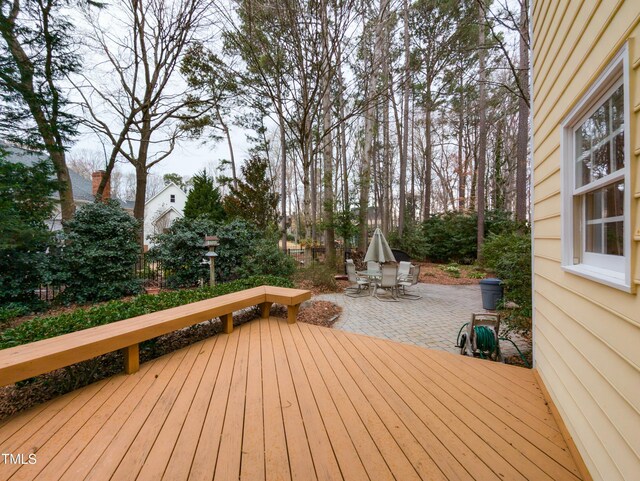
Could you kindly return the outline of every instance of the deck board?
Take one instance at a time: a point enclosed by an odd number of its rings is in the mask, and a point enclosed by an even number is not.
[[[319,480],[380,481],[399,480],[580,480],[580,475],[531,371],[305,324],[290,324],[275,318],[248,322],[230,334],[221,334],[145,364],[136,374],[114,376],[13,416],[0,426],[0,447],[9,454],[37,453],[36,465],[0,465],[0,479],[7,480],[187,480]]]

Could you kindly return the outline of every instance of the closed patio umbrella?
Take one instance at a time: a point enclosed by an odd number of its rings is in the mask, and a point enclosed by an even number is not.
[[[381,263],[392,262],[397,262],[389,246],[387,241],[379,228],[375,229],[372,239],[365,256],[364,262],[373,261]]]

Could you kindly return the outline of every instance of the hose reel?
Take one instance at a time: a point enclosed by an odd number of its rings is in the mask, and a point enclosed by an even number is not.
[[[459,347],[462,355],[474,356],[493,360],[494,361],[502,362],[503,360],[500,349],[499,338],[500,318],[499,314],[489,313],[474,314],[469,322],[464,324],[460,329],[457,339],[456,347]],[[467,329],[464,333],[465,326]]]

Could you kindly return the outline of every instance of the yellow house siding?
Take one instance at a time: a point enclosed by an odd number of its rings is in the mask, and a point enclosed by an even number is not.
[[[623,41],[629,37],[629,23],[631,19],[638,22],[638,2],[628,0],[620,2],[603,2],[590,16],[585,5],[578,13],[578,19],[573,27],[578,31],[569,34],[568,44],[574,44],[570,49],[566,44],[561,50],[550,56],[553,60],[547,73],[538,84],[534,83],[534,103],[537,107],[536,116],[539,122],[534,128],[537,146],[555,133],[556,127],[568,112],[558,107],[569,102],[572,106],[580,99],[599,73],[598,68],[603,59],[611,58],[618,51],[612,47],[617,45],[621,46]],[[575,88],[576,84],[585,84],[581,89]]]
[[[629,93],[630,123],[627,130],[631,147],[629,173],[631,196],[629,219],[631,223],[631,262],[631,279],[640,286],[640,101],[640,1],[550,0],[532,0],[533,32],[533,114],[532,217],[534,221],[534,356],[537,368],[593,478],[597,480],[640,480],[640,292],[628,293],[562,270],[561,214],[561,124],[621,48],[627,44],[629,59]]]

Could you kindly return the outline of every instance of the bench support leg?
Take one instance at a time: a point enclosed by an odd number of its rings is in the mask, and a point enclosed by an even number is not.
[[[139,344],[135,344],[133,345],[122,349],[124,360],[124,370],[126,374],[131,374],[137,372],[139,369]]]
[[[229,334],[233,331],[233,315],[234,314],[230,313],[229,314],[225,314],[221,316],[220,315],[221,322],[222,320],[223,331],[224,333]]]
[[[288,316],[288,324],[292,324],[296,322],[297,315],[299,310],[300,304],[295,304],[297,305],[292,305],[288,306],[287,310]]]
[[[261,318],[265,319],[270,317],[270,309],[273,303],[269,302],[265,302],[260,304],[261,314]]]

